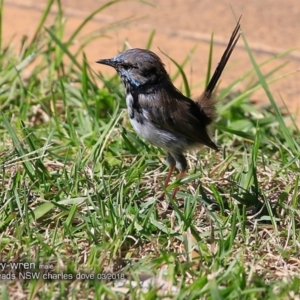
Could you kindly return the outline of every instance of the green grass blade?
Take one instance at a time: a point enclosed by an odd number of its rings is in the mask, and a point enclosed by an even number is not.
[[[185,91],[185,95],[188,97],[191,97],[191,93],[188,81],[184,71],[182,67],[183,66],[181,66],[173,59],[161,50],[160,50],[163,54],[175,64],[179,71],[182,77]]]
[[[210,42],[209,54],[208,61],[207,71],[206,75],[205,86],[207,86],[210,80],[211,72],[212,61],[213,49],[213,44],[214,32],[212,32]]]
[[[75,29],[73,33],[69,39],[66,44],[68,46],[73,42],[76,37],[88,22],[96,15],[100,12],[104,10],[110,6],[119,2],[124,1],[122,0],[114,0],[116,1],[111,1],[106,3],[100,7],[96,10],[94,11],[84,19],[82,23]]]
[[[299,148],[294,144],[294,139],[291,135],[284,121],[281,113],[279,109],[269,88],[268,84],[259,67],[247,42],[245,35],[242,32],[242,37],[248,54],[253,66],[256,73],[258,77],[262,87],[264,89],[267,96],[275,112],[279,126],[280,130],[282,133],[291,150],[295,153],[296,152],[296,147]],[[298,149],[297,149],[298,152],[300,150]]]
[[[62,43],[60,39],[50,30],[46,28],[45,29],[52,39],[62,50],[70,59],[73,63],[75,65],[80,69],[82,68],[72,53],[68,50],[68,46],[66,44]]]
[[[44,10],[43,11],[42,16],[40,20],[36,30],[33,36],[31,44],[36,40],[41,31],[45,24],[47,18],[50,12],[52,6],[55,0],[48,0],[48,1]]]
[[[150,49],[152,45],[153,40],[156,32],[155,30],[152,30],[149,37],[147,42],[146,47],[145,49],[150,50]]]
[[[6,117],[2,112],[1,115],[4,124],[6,128],[12,139],[15,149],[18,154],[19,157],[23,157],[26,156],[27,152],[22,146],[22,142],[20,141],[10,123]],[[33,183],[35,180],[35,175],[34,177],[35,171],[32,164],[32,163],[25,158],[22,162],[26,171],[26,172],[32,181]]]
[[[4,0],[0,0],[0,50],[2,53],[2,28],[3,16]]]

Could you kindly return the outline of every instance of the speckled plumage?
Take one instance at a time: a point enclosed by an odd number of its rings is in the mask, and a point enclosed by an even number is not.
[[[126,89],[126,101],[129,117],[134,130],[146,140],[155,145],[164,149],[167,153],[167,161],[170,166],[170,171],[167,177],[165,185],[167,185],[175,165],[180,170],[180,177],[182,177],[187,167],[187,163],[183,153],[188,150],[198,148],[205,145],[217,151],[218,148],[209,135],[209,128],[216,116],[215,100],[213,96],[213,91],[230,56],[238,40],[240,25],[238,23],[232,35],[228,45],[208,85],[202,95],[194,101],[186,97],[173,85],[161,59],[154,53],[148,50],[140,49],[130,49],[123,52],[111,59],[101,59],[96,62],[111,66],[116,69],[122,80]]]

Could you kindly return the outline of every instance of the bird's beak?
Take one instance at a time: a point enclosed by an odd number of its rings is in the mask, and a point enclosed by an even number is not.
[[[107,65],[113,67],[117,66],[116,65],[116,62],[112,59],[100,59],[95,62],[97,63]]]

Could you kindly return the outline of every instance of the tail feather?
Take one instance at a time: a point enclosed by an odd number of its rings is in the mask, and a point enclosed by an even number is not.
[[[207,116],[211,121],[215,120],[216,116],[217,116],[216,111],[216,100],[213,93],[223,71],[240,36],[239,32],[240,30],[240,21],[241,17],[240,17],[234,30],[232,34],[226,49],[224,52],[220,61],[203,94],[197,99],[197,103],[199,104],[201,108]]]

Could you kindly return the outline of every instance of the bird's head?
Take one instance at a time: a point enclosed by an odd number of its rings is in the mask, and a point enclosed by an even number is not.
[[[131,86],[138,87],[149,84],[150,85],[157,84],[163,80],[161,79],[169,79],[169,76],[166,71],[164,65],[159,57],[154,53],[148,50],[140,49],[136,48],[127,50],[110,59],[100,59],[95,62],[110,66],[114,68],[118,73],[122,79],[126,87]]]

